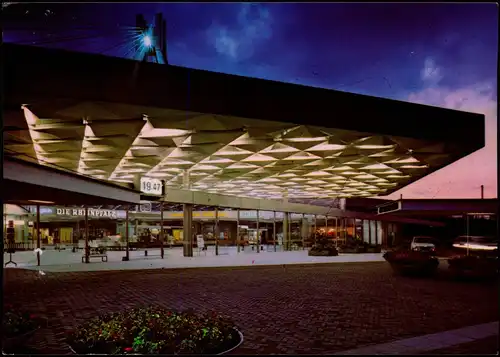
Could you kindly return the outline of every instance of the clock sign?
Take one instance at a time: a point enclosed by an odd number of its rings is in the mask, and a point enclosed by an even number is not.
[[[161,180],[153,178],[145,177],[141,177],[140,180],[140,191],[145,194],[161,196],[163,193],[163,183]]]

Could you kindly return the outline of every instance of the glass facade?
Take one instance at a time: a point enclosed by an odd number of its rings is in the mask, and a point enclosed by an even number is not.
[[[370,221],[368,220],[362,220],[363,224],[363,241],[367,243],[371,243],[370,236],[371,238],[370,229]]]
[[[201,236],[211,251],[215,245],[219,247],[238,246],[238,251],[255,251],[256,247],[269,251],[287,250],[303,249],[311,247],[319,235],[325,236],[337,245],[344,245],[354,241],[361,241],[371,245],[393,246],[397,241],[397,237],[400,232],[400,224],[371,219],[266,211],[258,211],[258,218],[256,210],[218,209],[216,220],[215,207],[198,207],[193,210],[192,228],[193,242]],[[41,234],[43,244],[64,243],[68,244],[79,243],[85,239],[85,220],[80,211],[85,211],[80,208],[41,207]],[[112,214],[107,210],[94,208],[88,222],[89,240],[104,240],[117,235],[121,241],[125,241],[126,232],[125,225],[125,210],[117,210]],[[151,212],[129,211],[129,219],[128,240],[131,246],[145,244],[159,245],[160,236],[160,212]],[[166,209],[163,213],[163,241],[165,246],[184,246],[184,212],[178,209],[174,211]],[[16,241],[26,240],[32,228],[26,221],[24,225],[16,225]]]

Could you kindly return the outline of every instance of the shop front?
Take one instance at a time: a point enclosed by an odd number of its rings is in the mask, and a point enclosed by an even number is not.
[[[32,234],[33,218],[29,211],[19,206],[8,204],[4,204],[3,211],[3,229],[4,235],[3,240],[7,243],[7,230],[8,226],[14,232],[8,243],[15,246],[17,250],[32,249]]]
[[[40,207],[40,231],[42,243],[47,245],[62,244],[72,244],[84,239],[85,233],[85,209],[80,207],[49,207]],[[90,241],[110,236],[116,235],[116,220],[125,219],[125,211],[94,208],[88,208],[88,232]],[[36,215],[36,206],[30,206],[26,208]],[[30,226],[31,234],[34,228]],[[31,235],[35,237],[36,233]]]

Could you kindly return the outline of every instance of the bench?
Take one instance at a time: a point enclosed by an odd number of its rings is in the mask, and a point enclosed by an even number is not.
[[[108,261],[108,257],[106,253],[103,254],[99,253],[93,253],[89,254],[89,261],[92,258],[101,258],[102,262],[106,262]],[[82,263],[85,262],[85,255],[83,255],[82,258]]]
[[[90,247],[89,256],[89,260],[92,258],[101,258],[102,262],[106,262],[108,261],[108,257],[106,251],[100,251],[100,248],[94,247]],[[85,260],[85,252],[82,256],[82,264]]]

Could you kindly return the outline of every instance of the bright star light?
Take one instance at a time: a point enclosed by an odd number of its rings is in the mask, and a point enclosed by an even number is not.
[[[151,47],[152,43],[151,38],[149,35],[145,35],[143,38],[143,43],[145,47]]]

